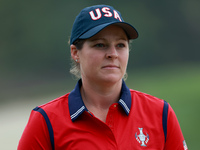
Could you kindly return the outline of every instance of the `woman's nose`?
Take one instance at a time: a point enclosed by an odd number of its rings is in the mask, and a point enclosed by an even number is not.
[[[106,54],[106,58],[110,58],[114,59],[118,57],[118,55],[117,50],[115,46],[110,46],[108,49]]]

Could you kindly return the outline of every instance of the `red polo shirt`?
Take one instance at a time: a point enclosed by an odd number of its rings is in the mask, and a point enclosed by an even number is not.
[[[27,125],[19,142],[18,150],[32,150],[30,149],[38,150],[43,149],[47,150],[52,149],[58,150],[73,149],[81,150],[85,149],[92,150],[132,150],[130,149],[139,150],[143,149],[168,150],[182,150],[187,149],[178,121],[174,112],[170,106],[162,100],[147,94],[128,89],[123,80],[120,101],[110,106],[105,123],[100,120],[87,110],[82,100],[80,92],[81,80],[80,80],[72,92],[36,108],[32,111]],[[165,138],[165,134],[166,132],[166,140]]]

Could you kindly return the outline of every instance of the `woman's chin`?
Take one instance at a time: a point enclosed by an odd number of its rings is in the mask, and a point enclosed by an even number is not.
[[[114,75],[105,75],[102,80],[102,82],[105,81],[103,82],[111,83],[115,83],[119,82],[122,78],[122,76]]]

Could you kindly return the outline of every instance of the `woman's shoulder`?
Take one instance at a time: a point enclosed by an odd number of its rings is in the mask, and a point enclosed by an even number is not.
[[[58,110],[64,109],[68,108],[68,99],[69,93],[66,94],[57,98],[46,103],[39,106],[37,107],[41,108],[46,112],[56,112]]]
[[[138,101],[142,103],[146,103],[159,105],[163,106],[164,102],[164,100],[155,96],[139,91],[131,89],[130,90],[132,98],[134,101]]]

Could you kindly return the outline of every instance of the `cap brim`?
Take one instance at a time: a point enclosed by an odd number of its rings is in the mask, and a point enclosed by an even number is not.
[[[136,29],[131,25],[125,22],[112,22],[110,23],[102,24],[91,29],[86,32],[79,37],[79,39],[87,39],[95,35],[99,32],[105,28],[110,25],[116,25],[122,27],[123,29],[126,33],[129,39],[136,39],[138,37],[138,33]]]

